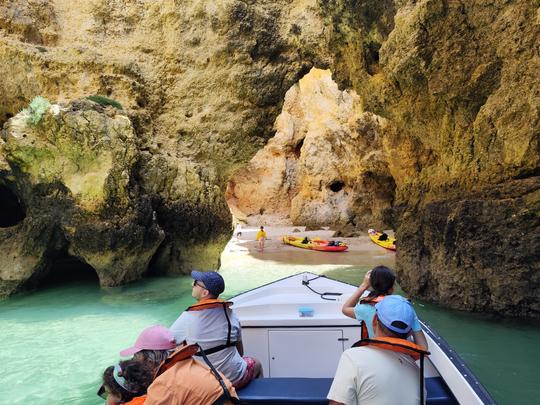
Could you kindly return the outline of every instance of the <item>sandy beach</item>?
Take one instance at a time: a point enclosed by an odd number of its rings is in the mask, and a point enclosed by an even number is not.
[[[351,270],[351,282],[356,283],[361,280],[366,271],[377,265],[385,265],[393,268],[395,264],[395,253],[382,248],[374,244],[367,235],[351,238],[331,238],[335,230],[328,229],[305,231],[305,227],[297,226],[265,226],[267,237],[263,253],[258,250],[258,245],[255,239],[258,227],[244,227],[240,238],[232,237],[221,255],[221,266],[220,271],[225,278],[237,279],[239,274],[249,279],[255,278],[263,284],[289,275],[304,271],[308,271],[318,274],[331,275],[335,271]],[[324,252],[304,249],[284,244],[281,239],[285,235],[292,235],[300,237],[307,236],[311,238],[318,237],[324,239],[340,240],[348,245],[349,249],[344,252]],[[236,292],[233,287],[232,294]]]

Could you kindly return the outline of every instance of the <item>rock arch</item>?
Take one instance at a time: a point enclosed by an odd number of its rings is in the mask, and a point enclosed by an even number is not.
[[[8,187],[6,185],[0,184],[0,228],[5,228],[17,225],[18,224],[23,221],[26,215],[25,208],[16,194]]]

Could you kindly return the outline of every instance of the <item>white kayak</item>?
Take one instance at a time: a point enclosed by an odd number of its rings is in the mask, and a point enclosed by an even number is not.
[[[234,303],[233,307],[241,322],[245,355],[255,357],[262,362],[265,378],[253,381],[245,388],[239,391],[242,404],[328,404],[326,396],[342,353],[360,339],[360,325],[358,321],[344,316],[341,311],[342,304],[356,290],[355,286],[308,272],[304,272],[273,282],[238,295],[231,299]],[[425,361],[425,385],[427,392],[426,404],[496,404],[493,399],[455,351],[427,324],[421,321],[431,354]]]

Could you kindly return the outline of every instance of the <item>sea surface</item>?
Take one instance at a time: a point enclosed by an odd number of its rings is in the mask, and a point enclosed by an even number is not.
[[[118,360],[118,352],[132,344],[141,330],[149,325],[158,324],[169,326],[184,309],[193,302],[191,295],[191,281],[189,277],[167,278],[150,278],[124,287],[104,290],[99,288],[96,278],[86,277],[68,281],[51,281],[33,294],[22,294],[0,302],[0,404],[103,404],[102,400],[96,396],[103,370]],[[499,404],[526,404],[539,403],[540,393],[540,324],[492,317],[449,310],[433,305],[415,301],[415,307],[421,318],[429,323],[454,347]],[[345,260],[335,254],[290,249],[270,254],[247,252],[237,245],[227,247],[222,258],[222,273],[228,286],[223,296],[228,297],[288,275],[303,271],[309,271],[356,284],[360,283],[365,273],[376,264],[394,265],[394,253],[383,251],[354,253]],[[344,264],[352,259],[355,264]]]

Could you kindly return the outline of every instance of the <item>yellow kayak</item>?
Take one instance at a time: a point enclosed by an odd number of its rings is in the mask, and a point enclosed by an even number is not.
[[[379,232],[372,229],[368,229],[368,234],[372,241],[376,244],[384,248],[389,250],[396,251],[396,239],[390,236],[383,232]]]

